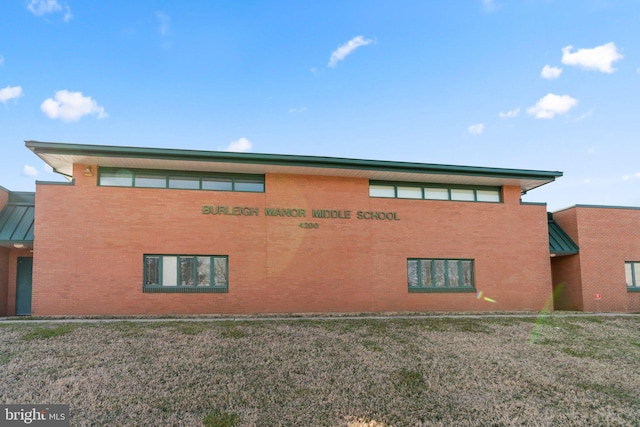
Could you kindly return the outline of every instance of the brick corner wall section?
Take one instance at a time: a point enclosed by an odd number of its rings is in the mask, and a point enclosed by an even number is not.
[[[566,256],[558,256],[551,258],[553,288],[554,296],[554,309],[561,310],[582,311],[584,308],[584,302],[582,284],[582,278],[579,255],[568,255]],[[553,214],[553,218],[558,224],[571,238],[580,247],[579,240],[577,218],[575,209],[570,208],[560,211]]]
[[[8,201],[9,196],[9,192],[5,189],[1,187],[0,188],[0,210],[2,210],[7,203]]]
[[[0,247],[0,316],[6,316],[8,312],[8,299],[9,277],[9,256],[10,250],[7,248]]]
[[[640,293],[627,291],[625,279],[625,261],[640,261],[640,209],[578,206],[554,214],[554,218],[576,242],[580,248],[580,253],[576,257],[578,261],[566,261],[574,263],[574,267],[569,275],[579,286],[582,292],[582,306],[584,311],[593,312],[640,312]],[[558,265],[554,265],[554,273],[561,270]]]

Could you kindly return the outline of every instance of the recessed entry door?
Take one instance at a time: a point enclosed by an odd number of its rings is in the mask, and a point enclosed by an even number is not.
[[[32,274],[33,258],[29,257],[17,257],[17,270],[16,293],[16,308],[15,315],[31,315],[32,291]]]

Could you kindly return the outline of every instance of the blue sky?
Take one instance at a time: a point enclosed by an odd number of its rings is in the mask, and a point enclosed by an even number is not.
[[[0,13],[0,185],[14,191],[33,191],[35,180],[61,180],[24,146],[24,140],[211,150],[228,150],[563,171],[562,179],[526,194],[524,201],[547,202],[550,210],[581,204],[640,206],[640,33],[640,0],[559,0],[353,1],[249,0],[137,1],[14,0],[1,2]]]

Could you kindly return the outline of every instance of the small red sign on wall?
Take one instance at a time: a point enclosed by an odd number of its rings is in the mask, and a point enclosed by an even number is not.
[[[601,294],[597,293],[595,294],[594,295],[594,299],[597,301],[601,300]]]

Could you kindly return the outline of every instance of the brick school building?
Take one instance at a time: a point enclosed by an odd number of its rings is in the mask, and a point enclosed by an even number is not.
[[[552,308],[591,311],[640,311],[640,210],[628,208],[575,207],[550,215],[543,204],[521,202],[521,194],[559,179],[561,172],[304,156],[85,145],[28,141],[25,146],[59,173],[69,178],[69,183],[37,182],[35,193],[19,193],[0,188],[0,315],[123,315],[469,311],[535,311]]]

